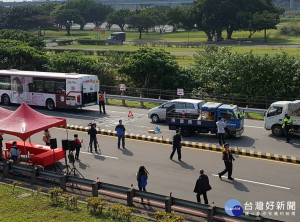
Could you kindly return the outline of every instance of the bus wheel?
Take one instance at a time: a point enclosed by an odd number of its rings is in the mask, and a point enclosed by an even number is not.
[[[46,102],[46,108],[51,111],[55,109],[55,105],[53,100],[51,99],[47,99]]]
[[[9,104],[10,106],[10,99],[8,95],[4,94],[2,97],[2,99],[1,99],[3,104],[8,106]]]

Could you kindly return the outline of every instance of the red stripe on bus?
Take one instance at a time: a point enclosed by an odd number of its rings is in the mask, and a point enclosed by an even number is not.
[[[71,91],[65,96],[67,96],[71,93],[82,93],[82,91]]]

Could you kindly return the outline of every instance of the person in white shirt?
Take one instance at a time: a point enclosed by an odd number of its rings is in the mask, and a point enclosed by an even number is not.
[[[222,148],[225,143],[225,141],[224,137],[225,133],[226,122],[222,120],[222,117],[218,117],[218,122],[216,122],[218,132],[216,133],[218,133],[219,143]]]
[[[15,140],[12,144],[11,151],[10,149],[10,154],[11,158],[15,164],[18,163],[19,163],[20,156],[20,152],[18,148],[17,147],[17,143]]]

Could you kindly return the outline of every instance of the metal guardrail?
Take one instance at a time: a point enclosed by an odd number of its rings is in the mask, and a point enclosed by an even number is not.
[[[64,190],[66,190],[67,186],[71,186],[73,189],[81,185],[92,188],[92,195],[96,198],[99,194],[99,190],[108,191],[116,193],[123,195],[127,195],[127,206],[134,206],[134,197],[141,198],[146,198],[152,201],[156,201],[162,203],[164,203],[166,212],[170,213],[172,209],[179,212],[193,214],[199,216],[199,215],[206,216],[208,221],[212,221],[216,218],[230,218],[226,213],[224,209],[218,207],[201,204],[194,202],[168,196],[137,190],[133,188],[129,188],[111,184],[100,182],[95,181],[87,179],[74,177],[69,175],[61,174],[21,165],[16,165],[9,162],[0,162],[0,171],[2,171],[4,177],[9,177],[10,171],[16,171],[24,176],[31,176],[31,182],[35,183],[39,180],[46,180],[50,183],[56,183],[55,181],[59,180],[60,187]],[[239,221],[279,221],[276,220],[259,217],[252,215],[246,215],[244,214],[236,218]],[[80,189],[86,188],[81,186]]]
[[[179,98],[184,98],[199,99],[209,101],[215,101],[220,102],[226,104],[236,104],[240,107],[259,108],[266,109],[274,102],[278,101],[295,100],[299,100],[300,98],[289,98],[277,97],[267,98],[263,96],[258,97],[244,96],[245,97],[237,96],[215,95],[211,93],[199,92],[188,91],[184,91],[184,95],[182,96],[177,95],[177,90],[164,90],[158,89],[140,88],[126,87],[126,91],[123,91],[122,94],[124,96],[149,98],[163,100],[171,100]],[[120,95],[121,93],[119,86],[112,86],[100,85],[100,89],[108,95]]]
[[[116,95],[106,94],[106,99],[113,99],[125,101],[136,101],[141,103],[141,106],[143,106],[143,103],[146,102],[153,103],[162,104],[168,101],[169,100],[158,99],[146,98],[140,97],[124,96],[120,95]],[[240,107],[241,110],[245,113],[249,113],[264,114],[266,110],[265,109],[261,109],[251,108]]]

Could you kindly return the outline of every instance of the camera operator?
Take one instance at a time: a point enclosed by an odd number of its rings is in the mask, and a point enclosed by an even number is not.
[[[97,150],[97,143],[98,145],[96,134],[97,136],[96,124],[93,123],[92,125],[91,123],[91,127],[88,131],[89,136],[90,134],[90,141],[89,145],[90,149],[90,152],[92,152],[92,143],[94,143],[95,152],[99,152]]]

